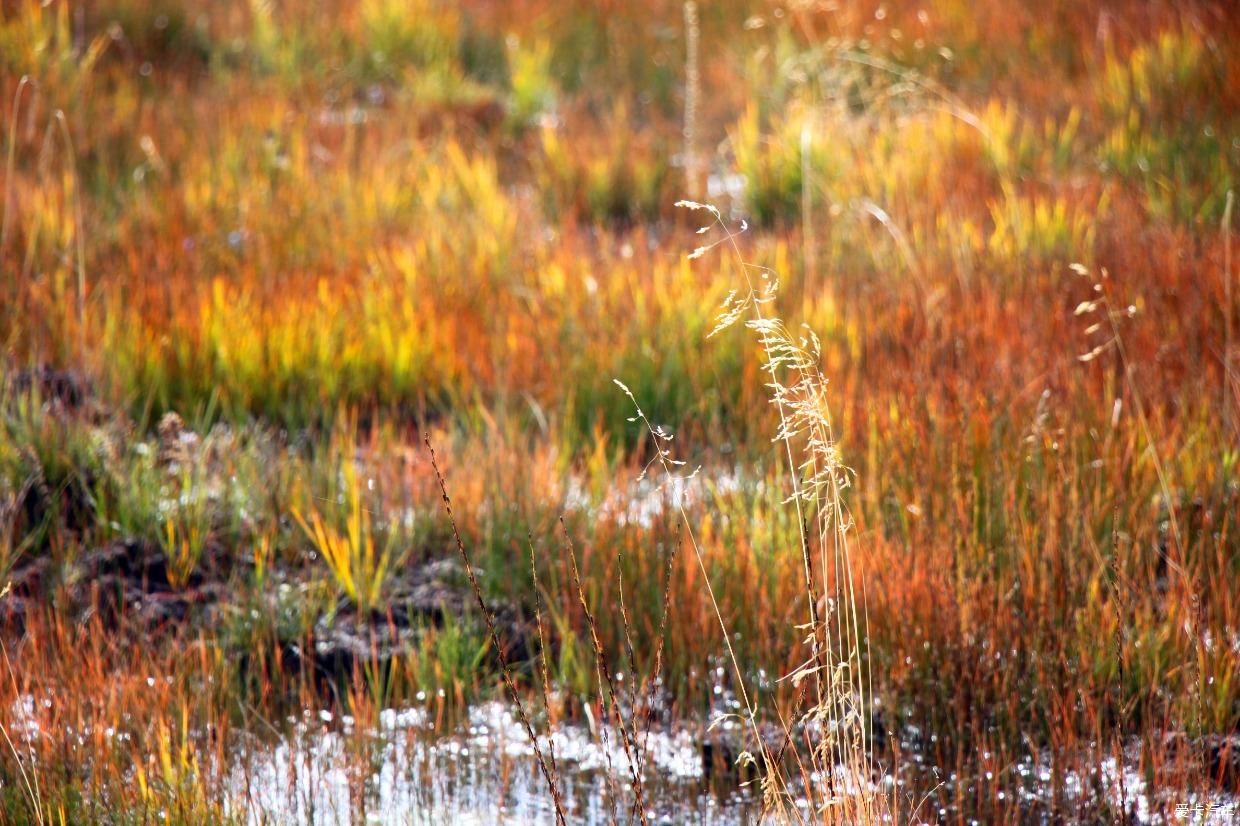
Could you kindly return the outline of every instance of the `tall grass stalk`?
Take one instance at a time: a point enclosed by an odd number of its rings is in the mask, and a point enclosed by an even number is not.
[[[851,471],[843,465],[835,444],[825,393],[826,381],[818,369],[820,345],[813,333],[795,339],[780,320],[763,309],[776,298],[777,282],[770,270],[747,264],[734,235],[716,207],[684,200],[677,206],[710,212],[715,221],[699,230],[701,234],[720,227],[725,238],[694,250],[689,258],[698,258],[721,243],[729,243],[744,273],[746,290],[729,293],[710,337],[741,321],[758,335],[770,380],[771,400],[780,415],[775,441],[782,442],[793,488],[787,500],[796,511],[808,611],[807,636],[811,657],[788,677],[795,685],[811,678],[816,700],[802,720],[820,727],[823,735],[810,756],[816,774],[828,778],[825,792],[808,787],[805,792],[830,821],[871,822],[877,819],[878,802],[868,786],[871,771],[868,744],[870,737],[866,698],[869,688],[862,641],[863,632],[857,606],[857,589],[850,566],[850,517],[841,495],[851,480]],[[683,502],[676,506],[700,569],[714,616],[719,626],[744,708],[744,723],[753,735],[754,752],[745,751],[740,760],[761,765],[764,800],[769,812],[783,819],[800,818],[799,812],[786,804],[793,792],[778,759],[767,746],[759,728],[756,703],[751,697],[696,536]],[[651,422],[631,390],[619,378],[614,380],[636,408],[631,421],[641,421],[656,450],[646,470],[657,464],[668,483],[681,478],[685,462],[674,458],[670,447],[674,435]],[[841,797],[835,788],[836,766],[851,774],[859,793]],[[811,539],[818,544],[823,597],[820,602],[813,570]],[[831,570],[834,597],[828,597],[827,570]],[[751,278],[751,269],[761,272],[761,288]],[[814,516],[814,532],[808,531],[807,512]],[[790,373],[795,380],[785,383],[781,374]]]
[[[1222,221],[1222,231],[1224,246],[1224,261],[1223,270],[1225,305],[1225,337],[1223,354],[1224,388],[1222,401],[1225,419],[1234,426],[1235,422],[1233,406],[1228,404],[1228,387],[1233,397],[1240,399],[1240,384],[1232,372],[1232,352],[1234,329],[1234,307],[1232,277],[1232,213],[1234,202],[1234,191],[1228,189]]]
[[[86,362],[86,303],[85,236],[82,206],[82,186],[77,170],[77,162],[76,155],[64,112],[58,109],[54,116],[66,148],[66,164],[72,173],[74,207],[73,212],[77,291],[78,336],[79,358],[84,365]]]
[[[35,82],[28,76],[23,75],[19,81],[14,96],[10,123],[2,217],[0,217],[0,255],[7,247],[11,217],[11,206],[13,198],[16,152],[17,128],[23,92],[29,87],[34,86]]]
[[[701,85],[699,56],[700,28],[698,7],[695,0],[687,0],[683,7],[686,51],[685,60],[685,91],[683,136],[684,166],[687,190],[693,198],[699,197],[700,181],[700,166],[697,151],[697,120]]]
[[[817,809],[836,822],[872,822],[879,817],[881,802],[868,786],[872,774],[869,746],[872,735],[866,697],[871,693],[863,638],[866,634],[851,562],[851,517],[842,495],[853,477],[837,449],[826,393],[827,380],[820,371],[821,345],[811,329],[795,336],[769,308],[777,297],[778,281],[773,271],[746,262],[734,233],[714,206],[683,200],[677,206],[709,213],[714,219],[698,233],[721,229],[723,238],[694,250],[689,257],[697,259],[720,244],[728,244],[743,274],[745,288],[727,296],[710,337],[740,322],[757,334],[769,379],[770,401],[778,410],[779,427],[774,440],[781,443],[792,481],[788,500],[796,511],[808,611],[809,660],[786,677],[795,685],[812,678],[815,702],[803,717],[821,728],[822,738],[815,746],[811,758],[815,773],[828,779],[826,790],[805,789]],[[778,812],[784,811],[779,798],[789,790],[777,763],[757,739],[772,778],[763,781],[767,804]],[[858,792],[841,797],[835,782],[836,766],[850,775]],[[751,725],[756,729],[755,710],[745,690],[743,676],[728,643]],[[817,544],[821,597],[813,569],[811,544]],[[671,436],[651,428],[657,445]],[[668,452],[660,445],[659,460],[667,471]],[[726,624],[718,617],[726,639]],[[718,605],[710,594],[718,616]]]

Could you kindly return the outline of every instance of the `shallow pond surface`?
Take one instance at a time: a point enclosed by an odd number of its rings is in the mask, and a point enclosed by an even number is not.
[[[423,709],[385,710],[372,731],[358,731],[350,718],[335,719],[326,711],[294,723],[291,734],[273,744],[254,742],[229,770],[232,811],[253,824],[309,824],[554,823],[554,803],[540,772],[530,740],[508,705],[490,702],[470,709],[467,721],[445,732],[436,732],[433,719]],[[753,793],[740,788],[724,793],[712,791],[705,782],[696,731],[682,730],[676,733],[651,731],[646,742],[646,808],[652,823],[755,823],[760,807]],[[632,797],[629,766],[620,743],[605,728],[598,738],[585,726],[559,727],[549,739],[540,735],[540,746],[549,759],[553,751],[571,823],[628,822]]]
[[[364,824],[553,824],[555,805],[541,774],[531,741],[510,705],[496,701],[473,706],[454,724],[444,725],[425,707],[382,710],[365,725],[327,710],[306,711],[279,726],[263,721],[236,736],[225,767],[209,757],[207,795],[240,823],[357,826]],[[1027,755],[983,778],[961,778],[929,766],[912,754],[900,778],[881,777],[882,788],[900,800],[894,823],[992,823],[993,819],[966,808],[993,792],[1006,821],[1036,824],[1110,821],[1123,810],[1134,824],[1196,824],[1218,826],[1240,823],[1240,795],[1215,788],[1205,790],[1151,785],[1141,770],[1141,742],[1132,740],[1121,764],[1114,756],[1076,763],[1056,781],[1050,754]],[[759,822],[762,808],[757,789],[742,785],[735,775],[706,774],[700,726],[687,724],[643,734],[645,809],[650,823],[746,824]],[[549,738],[536,723],[541,752],[554,763],[570,824],[636,823],[628,759],[614,729],[579,724],[558,726]],[[12,707],[8,733],[17,752],[57,732],[39,721],[40,712],[54,706],[54,698],[25,695]],[[92,732],[69,730],[65,736],[81,745]],[[108,728],[105,736],[128,742],[129,734]]]
[[[493,702],[474,706],[462,723],[440,731],[426,709],[385,710],[371,729],[361,729],[350,718],[317,711],[291,723],[288,734],[274,741],[252,740],[229,769],[230,811],[251,824],[323,824],[554,823],[554,807],[526,732],[508,704]],[[759,822],[762,807],[756,789],[741,786],[736,778],[716,778],[713,784],[705,775],[698,727],[650,732],[645,742],[645,807],[651,823],[749,824]],[[554,759],[570,823],[598,824],[634,822],[629,764],[614,731],[573,725],[559,727],[550,738],[540,734],[540,749]],[[1138,824],[1192,823],[1219,826],[1240,822],[1240,801],[1230,795],[1206,795],[1149,788],[1137,769],[1104,759],[1089,775],[1070,772],[1063,780],[1061,799],[1071,812],[1127,810]],[[1060,819],[1048,810],[1052,777],[1041,760],[1027,758],[1011,768],[1018,808],[1031,823],[1050,823]],[[922,799],[922,806],[904,806],[899,821],[916,823],[959,822],[962,813]],[[1098,795],[1109,798],[1109,808],[1100,810],[1087,804]],[[939,789],[954,785],[954,779],[940,778]]]

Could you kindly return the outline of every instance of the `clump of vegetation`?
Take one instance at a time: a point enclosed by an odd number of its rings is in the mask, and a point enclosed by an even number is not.
[[[342,462],[339,470],[345,516],[343,532],[324,520],[316,508],[303,515],[299,509],[293,509],[293,516],[327,566],[335,582],[347,597],[364,612],[382,605],[384,581],[396,560],[391,538],[377,546],[372,515],[366,503],[356,467],[348,460]]]

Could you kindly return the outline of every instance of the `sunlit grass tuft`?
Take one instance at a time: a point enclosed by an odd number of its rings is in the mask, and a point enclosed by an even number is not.
[[[372,517],[357,469],[352,461],[342,459],[339,470],[341,503],[344,509],[342,530],[326,520],[313,505],[306,513],[294,507],[293,516],[327,567],[340,590],[364,613],[382,606],[385,581],[397,557],[393,541],[394,535],[389,533],[386,541],[377,541]]]

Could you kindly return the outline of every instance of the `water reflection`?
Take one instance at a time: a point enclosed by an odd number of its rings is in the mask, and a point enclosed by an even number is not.
[[[384,710],[374,730],[358,731],[350,718],[310,715],[292,725],[290,735],[271,745],[252,741],[230,769],[232,812],[251,824],[310,824],[553,823],[553,801],[538,770],[531,742],[506,705],[491,702],[472,708],[467,720],[449,732],[438,732],[423,709]],[[743,824],[756,821],[759,808],[752,794],[740,788],[723,795],[710,791],[704,778],[700,752],[693,731],[651,732],[646,742],[646,806],[651,822]],[[565,726],[540,742],[542,750],[555,758],[571,823],[630,822],[631,789],[628,764],[615,733],[602,728],[597,737],[582,727]]]

